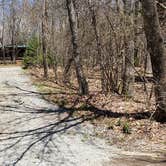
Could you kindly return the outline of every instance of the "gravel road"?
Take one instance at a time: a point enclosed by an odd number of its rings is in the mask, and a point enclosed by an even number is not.
[[[37,92],[35,87],[31,83],[29,76],[19,67],[1,67],[0,70],[0,166],[11,166],[15,165],[24,166],[119,166],[123,165],[136,166],[137,164],[158,166],[165,164],[162,162],[153,162],[148,160],[142,160],[141,162],[139,156],[143,155],[142,153],[138,153],[136,158],[131,157],[131,159],[124,157],[127,154],[114,146],[110,146],[103,140],[95,137],[92,126],[84,122],[90,117],[84,117],[74,118],[66,111],[61,109],[57,106],[47,102],[42,97],[42,95]],[[154,157],[149,154],[145,154],[146,158],[149,156]],[[128,156],[132,156],[130,153]]]

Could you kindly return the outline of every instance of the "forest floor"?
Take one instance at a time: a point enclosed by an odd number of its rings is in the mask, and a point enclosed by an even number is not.
[[[165,166],[166,145],[165,140],[166,125],[149,120],[150,115],[143,102],[143,95],[140,95],[139,102],[134,100],[123,98],[117,95],[101,95],[95,88],[91,91],[91,95],[86,97],[82,97],[78,95],[75,86],[65,86],[61,83],[55,81],[51,78],[47,80],[42,79],[41,69],[35,70],[30,70],[31,76],[19,66],[15,67],[11,66],[9,67],[0,67],[0,155],[0,165],[5,166],[15,165],[26,166],[34,166],[38,165],[43,166],[74,166],[72,165],[81,166],[138,166],[142,165],[153,166]],[[95,79],[89,79],[90,86],[99,86],[98,81],[94,75]],[[153,103],[150,108],[153,110]],[[137,102],[137,108],[135,105]]]

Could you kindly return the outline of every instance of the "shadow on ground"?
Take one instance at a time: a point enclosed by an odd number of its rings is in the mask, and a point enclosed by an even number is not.
[[[54,142],[55,137],[61,137],[57,134],[67,133],[73,129],[75,130],[75,134],[81,132],[80,125],[84,124],[86,121],[90,121],[104,116],[117,118],[122,117],[131,117],[135,119],[141,119],[150,118],[150,112],[142,113],[134,113],[130,114],[126,113],[117,113],[110,110],[102,110],[95,107],[89,103],[84,107],[78,108],[77,109],[71,108],[72,109],[64,108],[39,108],[31,107],[25,103],[16,101],[15,105],[10,104],[8,105],[0,105],[1,112],[2,116],[11,113],[12,118],[3,122],[0,122],[0,126],[4,126],[4,130],[0,130],[0,157],[2,153],[2,156],[14,156],[10,161],[9,165],[16,165],[25,157],[28,152],[33,150],[38,144],[42,145],[38,151],[39,156],[40,160],[47,160],[48,154],[52,152],[51,146],[54,146],[57,150],[58,153],[64,153],[59,151],[57,146]],[[14,87],[21,91],[19,94],[13,93],[7,95],[11,97],[18,96],[29,96],[38,95],[43,96],[50,95],[50,93],[40,93],[32,91],[25,90],[18,87]],[[75,117],[75,113],[80,110],[88,113],[81,115],[77,114]],[[37,120],[43,121],[42,123],[36,124]],[[21,147],[18,153],[15,151]],[[64,145],[66,141],[61,140]],[[10,127],[14,127],[14,130]]]

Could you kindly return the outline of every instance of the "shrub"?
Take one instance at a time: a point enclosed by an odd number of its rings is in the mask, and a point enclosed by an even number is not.
[[[123,133],[127,134],[131,134],[131,129],[129,125],[129,123],[125,122],[125,124],[123,126]]]
[[[37,65],[41,65],[42,63],[42,55],[40,49],[40,44],[38,38],[35,36],[34,36],[28,41],[27,45],[27,49],[24,56],[23,63],[23,68],[27,68],[31,66]]]

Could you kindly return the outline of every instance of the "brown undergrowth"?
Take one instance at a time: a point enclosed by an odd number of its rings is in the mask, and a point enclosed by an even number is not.
[[[94,133],[96,136],[103,137],[111,144],[115,144],[120,147],[124,147],[127,149],[137,149],[142,150],[142,148],[147,149],[163,151],[165,154],[166,142],[166,125],[155,122],[151,117],[155,110],[154,97],[149,97],[151,93],[152,85],[151,83],[146,84],[146,93],[145,90],[145,85],[142,83],[135,83],[135,92],[133,98],[129,98],[115,94],[111,94],[105,95],[101,93],[99,75],[96,71],[90,72],[87,71],[90,94],[89,96],[80,96],[77,92],[77,85],[76,80],[73,75],[70,84],[66,85],[61,81],[54,80],[53,74],[54,75],[52,71],[49,72],[51,77],[47,80],[43,78],[42,70],[39,68],[33,68],[28,71],[32,77],[33,82],[37,87],[39,91],[47,95],[43,95],[44,98],[49,101],[55,103],[64,108],[73,111],[74,116],[82,115],[86,115],[91,113],[96,114],[101,114],[100,118],[94,120],[90,122],[94,127]],[[58,80],[62,80],[62,70],[58,68]]]

